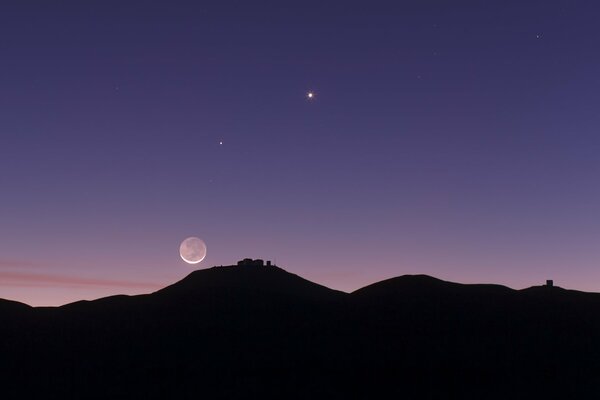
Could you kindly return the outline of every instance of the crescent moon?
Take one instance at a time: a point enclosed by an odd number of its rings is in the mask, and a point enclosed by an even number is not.
[[[189,237],[182,241],[179,251],[181,259],[189,264],[195,264],[199,263],[206,257],[207,249],[206,244],[200,238],[194,237]]]

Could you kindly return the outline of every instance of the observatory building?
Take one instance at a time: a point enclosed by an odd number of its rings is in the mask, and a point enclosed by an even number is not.
[[[265,262],[261,259],[256,259],[246,258],[237,262],[237,266],[248,267],[263,267],[265,266]],[[272,266],[271,261],[266,261],[266,266],[268,267]]]

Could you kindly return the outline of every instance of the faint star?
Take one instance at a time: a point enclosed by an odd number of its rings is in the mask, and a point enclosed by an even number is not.
[[[310,91],[308,93],[307,91],[306,97],[309,99],[313,99],[315,96],[314,92]]]

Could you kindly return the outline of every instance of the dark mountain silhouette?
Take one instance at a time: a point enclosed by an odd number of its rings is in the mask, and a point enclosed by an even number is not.
[[[18,302],[9,300],[1,299],[0,300],[0,313],[22,312],[30,308],[32,308],[31,307],[25,304]]]
[[[193,272],[181,281],[156,292],[155,296],[184,299],[189,299],[199,295],[213,294],[221,298],[233,295],[249,294],[254,295],[260,293],[277,296],[293,297],[304,300],[317,301],[331,300],[346,295],[345,293],[333,290],[309,281],[275,266],[265,267],[248,267],[228,266],[226,267],[217,267]]]
[[[589,398],[600,392],[600,295],[548,287],[515,290],[497,285],[461,285],[422,275],[393,278],[367,286],[350,294],[323,287],[276,267],[217,267],[194,272],[181,281],[152,294],[137,296],[114,296],[92,301],[82,301],[59,307],[33,307],[5,300],[0,301],[0,368],[3,398],[203,398],[263,397],[300,398],[380,398],[384,396],[403,398],[534,398],[563,396]]]

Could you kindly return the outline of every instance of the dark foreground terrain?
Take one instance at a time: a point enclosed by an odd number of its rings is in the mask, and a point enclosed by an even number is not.
[[[36,308],[0,299],[0,398],[105,398],[255,398],[266,397],[320,399],[335,398],[565,398],[597,398],[600,393],[600,295],[547,287],[535,287],[517,291],[497,285],[463,285],[441,281],[427,276],[405,276],[379,282],[347,295],[305,280],[276,267],[217,267],[194,272],[180,282],[150,295],[110,297],[89,302],[79,302],[56,308]]]

